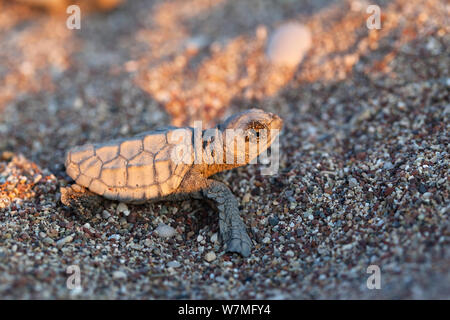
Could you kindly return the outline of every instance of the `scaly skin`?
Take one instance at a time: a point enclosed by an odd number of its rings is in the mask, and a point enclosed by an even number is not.
[[[238,253],[247,258],[251,252],[252,244],[251,240],[246,231],[246,228],[240,216],[238,205],[238,201],[231,191],[224,183],[213,180],[208,180],[208,187],[202,191],[205,199],[210,199],[214,201],[219,212],[219,228],[222,241],[226,244],[226,250],[229,252],[234,252]]]
[[[252,109],[232,116],[216,128],[218,135],[214,140],[203,138],[207,130],[202,131],[202,152],[211,154],[214,163],[194,162],[194,158],[199,156],[194,144],[193,128],[183,128],[189,132],[188,146],[190,151],[188,163],[181,164],[162,158],[165,162],[170,161],[169,166],[163,168],[159,165],[158,154],[163,150],[174,147],[169,138],[176,128],[171,127],[149,132],[127,139],[118,140],[102,144],[82,146],[69,150],[66,160],[66,172],[82,186],[61,188],[61,202],[86,216],[86,212],[99,206],[101,199],[96,193],[112,200],[134,203],[165,201],[177,201],[189,199],[203,199],[212,203],[219,213],[219,224],[220,236],[228,252],[236,252],[247,258],[251,254],[252,243],[239,212],[238,201],[229,188],[223,183],[209,178],[212,174],[248,164],[256,156],[267,149],[273,141],[274,135],[269,141],[262,138],[262,131],[278,133],[282,126],[282,120],[276,115],[257,109]],[[253,139],[245,139],[245,148],[238,148],[236,144],[226,145],[225,133],[229,128]],[[108,176],[109,163],[120,163],[112,169],[125,172],[125,175]],[[219,145],[224,149],[222,153],[211,152],[211,145],[221,139],[224,143]],[[226,163],[226,154],[231,154],[234,159],[245,159],[242,163]],[[119,150],[106,156],[101,153],[105,146]],[[167,184],[177,172],[182,174],[176,184]],[[141,181],[138,174],[130,184],[130,172],[143,172]],[[139,161],[133,161],[143,152],[148,152],[149,156]],[[159,192],[151,193],[147,191],[157,185]],[[258,151],[256,155],[250,151],[253,146],[258,146]],[[167,139],[155,140],[156,135],[165,135]],[[152,170],[155,174],[147,177],[147,170]],[[164,181],[156,179],[163,175],[168,178]],[[145,141],[156,141],[147,145]],[[103,183],[100,188],[97,180]],[[104,157],[109,158],[105,163]],[[106,181],[112,181],[107,185]],[[118,162],[119,157],[122,162]]]

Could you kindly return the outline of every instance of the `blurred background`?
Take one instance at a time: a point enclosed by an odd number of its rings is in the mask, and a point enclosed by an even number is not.
[[[332,1],[328,0],[239,0],[121,1],[117,0],[75,1],[81,8],[81,30],[66,28],[68,0],[18,0],[0,1],[0,149],[21,151],[47,165],[54,156],[59,158],[66,146],[107,137],[136,133],[161,124],[187,125],[200,118],[209,125],[238,110],[257,106],[283,113],[285,109],[298,107],[298,99],[285,104],[277,103],[280,92],[295,96],[308,94],[309,88],[315,84],[335,83],[351,77],[369,78],[374,81],[379,77],[396,78],[392,65],[400,49],[418,64],[409,65],[403,77],[417,77],[416,69],[420,69],[423,50],[430,58],[444,49],[442,40],[446,33],[447,8],[443,1],[375,1],[381,8],[382,29],[370,30],[366,27],[368,2],[361,0]],[[309,40],[300,35],[298,41],[307,43],[300,50],[297,63],[287,68],[273,65],[268,54],[270,41],[277,29],[291,22],[300,23],[305,27]],[[431,35],[422,47],[412,49],[411,45]],[[419,72],[436,76],[435,71],[426,69]]]

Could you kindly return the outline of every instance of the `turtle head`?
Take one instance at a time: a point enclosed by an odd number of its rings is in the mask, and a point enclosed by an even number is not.
[[[236,114],[230,117],[222,124],[218,127],[223,132],[224,149],[227,159],[226,164],[232,158],[241,165],[248,163],[268,148],[272,143],[282,128],[283,120],[275,114],[258,109],[249,109],[249,110]]]

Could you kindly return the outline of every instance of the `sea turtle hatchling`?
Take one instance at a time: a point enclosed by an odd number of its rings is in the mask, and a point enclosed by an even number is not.
[[[168,127],[140,134],[130,138],[95,144],[88,144],[70,149],[66,155],[65,164],[67,174],[76,181],[76,185],[61,189],[61,201],[71,207],[89,206],[98,195],[111,200],[117,200],[128,203],[141,203],[168,200],[205,199],[213,203],[219,212],[219,234],[228,252],[236,252],[245,257],[249,256],[252,244],[239,213],[238,201],[231,191],[224,183],[208,178],[213,174],[247,164],[268,148],[275,139],[282,127],[283,122],[277,115],[258,109],[251,109],[231,116],[223,123],[212,129],[204,130],[188,127],[181,128]]]

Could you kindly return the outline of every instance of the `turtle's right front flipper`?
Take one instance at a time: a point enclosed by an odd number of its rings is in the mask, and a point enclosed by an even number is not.
[[[215,204],[219,212],[219,226],[221,239],[226,245],[226,250],[229,252],[235,252],[240,254],[244,257],[248,257],[251,253],[252,243],[246,231],[246,228],[240,216],[238,205],[238,201],[229,188],[223,183],[213,180],[208,180],[208,187],[203,190],[203,196],[207,199],[212,200]]]

